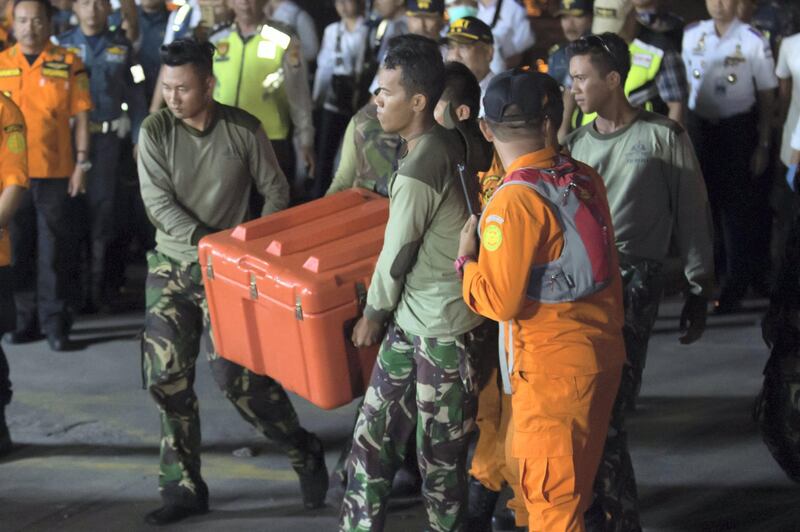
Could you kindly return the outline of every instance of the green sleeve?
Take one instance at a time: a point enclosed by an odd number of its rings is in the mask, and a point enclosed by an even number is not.
[[[370,320],[382,323],[388,320],[399,302],[405,283],[405,277],[416,264],[417,254],[435,211],[437,196],[433,188],[417,179],[398,174],[391,187],[390,198],[390,213],[385,232],[384,242],[369,289],[364,313]]]
[[[176,199],[171,179],[171,171],[167,163],[167,157],[163,147],[166,143],[155,137],[148,128],[143,127],[139,135],[138,162],[138,171],[142,198],[148,217],[157,229],[175,239],[189,245],[194,245],[193,234],[200,228],[205,227],[198,220],[187,212]]]
[[[355,141],[355,121],[351,119],[347,127],[342,143],[339,165],[336,171],[332,182],[325,195],[330,195],[353,187],[356,179],[357,157]]]
[[[714,278],[713,236],[713,228],[710,208],[705,184],[697,157],[688,136],[684,131],[674,136],[673,162],[671,166],[672,198],[675,233],[675,237],[684,268],[684,272],[692,293],[699,296],[710,297]]]

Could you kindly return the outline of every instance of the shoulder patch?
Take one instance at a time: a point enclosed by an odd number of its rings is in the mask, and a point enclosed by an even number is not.
[[[503,239],[503,232],[501,226],[496,223],[489,223],[484,229],[481,240],[483,247],[490,252],[496,251],[502,245]]]
[[[699,26],[701,22],[702,21],[696,21],[689,24],[684,27],[684,32],[688,30],[694,29],[694,28]]]

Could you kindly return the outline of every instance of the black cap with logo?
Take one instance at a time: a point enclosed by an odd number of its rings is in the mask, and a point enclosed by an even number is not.
[[[492,45],[494,44],[494,38],[490,26],[477,18],[473,17],[465,17],[453,22],[450,26],[446,35],[446,39],[468,44],[477,42],[481,42]]]
[[[593,0],[560,0],[558,10],[555,15],[560,16],[567,15],[574,16],[591,16],[593,12]]]
[[[407,0],[406,7],[407,5],[406,12],[407,16],[435,15],[443,17],[445,9],[444,0]]]

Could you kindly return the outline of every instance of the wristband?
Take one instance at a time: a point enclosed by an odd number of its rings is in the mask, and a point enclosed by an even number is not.
[[[470,261],[474,261],[477,259],[473,256],[469,255],[465,255],[457,258],[454,262],[454,267],[460,279],[463,279],[463,270],[466,263]]]

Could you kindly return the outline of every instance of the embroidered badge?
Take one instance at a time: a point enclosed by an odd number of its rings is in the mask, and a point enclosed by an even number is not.
[[[501,227],[498,225],[492,224],[494,225],[488,225],[484,230],[482,241],[484,248],[488,251],[492,252],[497,250],[501,246],[503,239],[503,235]]]

